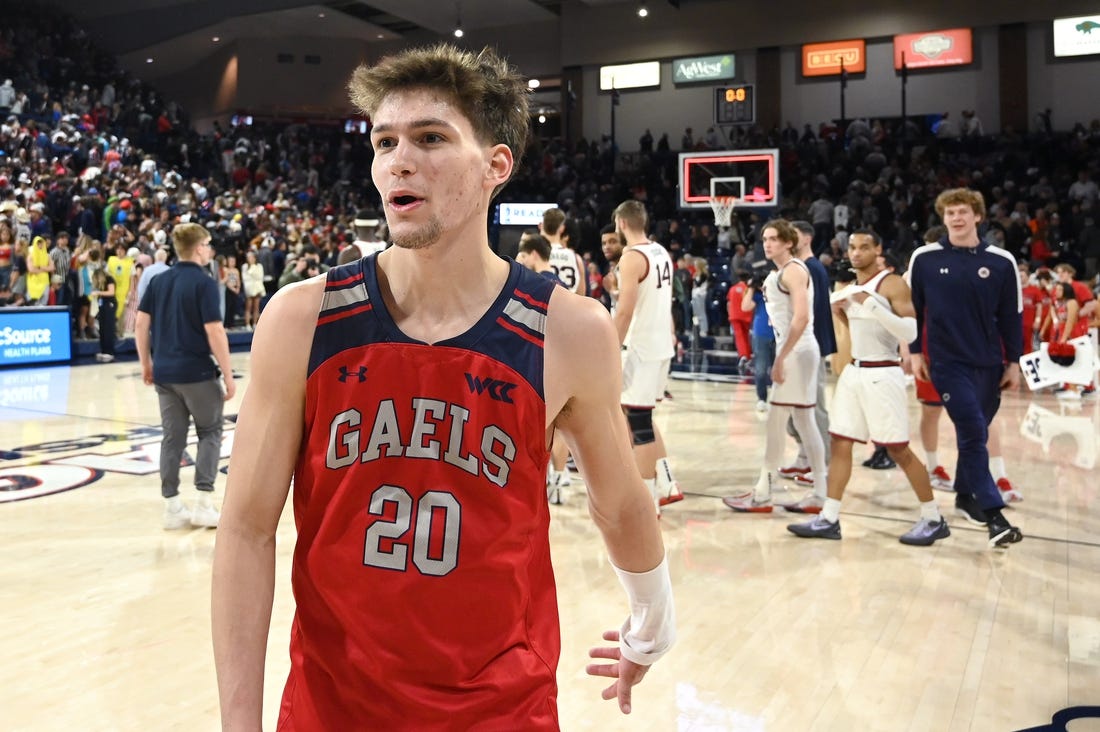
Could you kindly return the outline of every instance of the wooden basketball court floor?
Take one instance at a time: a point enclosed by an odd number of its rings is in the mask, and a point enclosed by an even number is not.
[[[1027,537],[1006,551],[987,549],[985,532],[952,517],[952,536],[930,548],[905,547],[896,541],[916,517],[915,502],[901,472],[855,468],[842,516],[843,541],[799,540],[784,529],[796,515],[735,515],[718,498],[752,484],[763,452],[763,421],[755,412],[751,385],[673,380],[673,396],[657,411],[686,500],[666,508],[662,522],[676,590],[680,641],[635,690],[634,713],[627,718],[598,696],[603,683],[584,674],[587,649],[623,620],[626,604],[584,505],[583,486],[577,481],[562,507],[552,507],[552,539],[562,622],[559,705],[563,730],[996,731],[1036,727],[1067,706],[1100,704],[1100,525],[1096,468],[1100,415],[1095,401],[1068,409],[1048,395],[1008,394],[1003,405],[1003,439],[1010,475],[1026,496],[1010,513]],[[134,362],[0,372],[0,606],[4,619],[0,697],[0,730],[215,730],[219,724],[209,625],[209,585],[216,530],[162,531],[156,470],[159,424],[156,399]],[[288,630],[293,608],[288,573],[294,530],[289,507],[280,524],[276,595],[267,662],[265,722],[272,730],[287,666]],[[940,451],[949,466],[954,464],[953,432],[945,419]],[[235,369],[248,386],[247,355],[233,354]],[[1075,722],[1071,730],[1098,729],[1100,720]],[[225,436],[225,455],[232,447],[232,423]],[[952,495],[939,493],[941,505],[949,510]],[[240,395],[226,407],[235,415]]]

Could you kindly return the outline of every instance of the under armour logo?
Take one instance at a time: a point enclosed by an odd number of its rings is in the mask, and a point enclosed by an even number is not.
[[[939,272],[941,273],[939,274],[948,274],[949,272],[949,268],[944,267],[946,268],[940,268]]]
[[[339,369],[339,375],[338,380],[342,383],[347,383],[350,378],[357,378],[359,383],[365,382],[366,379],[367,367],[363,366],[359,366],[357,371],[354,372],[349,370],[348,366],[341,366]]]
[[[465,376],[471,393],[481,394],[487,392],[490,397],[494,400],[509,403],[514,403],[508,394],[512,389],[516,388],[516,384],[488,378],[478,378],[466,372]]]

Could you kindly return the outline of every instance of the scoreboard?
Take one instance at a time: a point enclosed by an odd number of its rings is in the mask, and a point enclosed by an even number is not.
[[[755,123],[755,105],[754,86],[749,84],[715,87],[715,125],[726,125],[751,124]]]

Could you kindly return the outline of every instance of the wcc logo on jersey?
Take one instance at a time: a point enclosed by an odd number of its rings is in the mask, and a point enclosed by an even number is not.
[[[470,393],[479,395],[486,394],[493,400],[510,404],[514,403],[509,394],[517,385],[516,384],[490,378],[483,378],[475,376],[467,372],[465,376]]]

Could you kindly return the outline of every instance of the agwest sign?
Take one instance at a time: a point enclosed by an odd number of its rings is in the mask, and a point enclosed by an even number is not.
[[[679,84],[731,79],[735,78],[735,63],[733,54],[723,54],[711,56],[696,57],[677,59],[673,61],[673,83]]]

